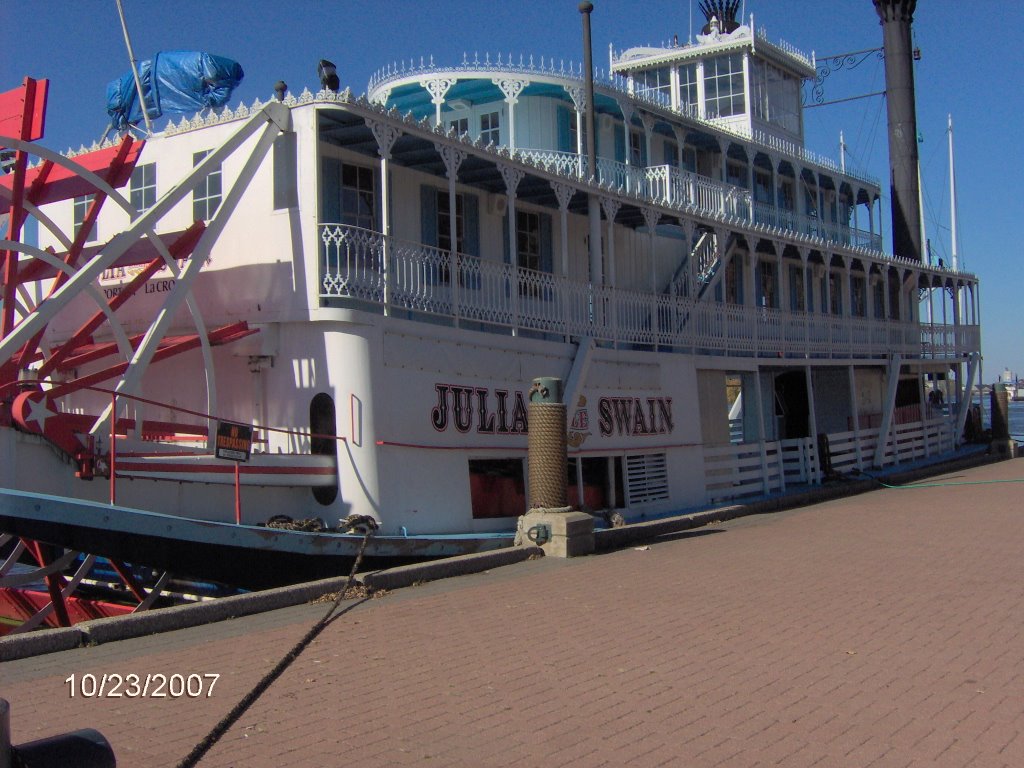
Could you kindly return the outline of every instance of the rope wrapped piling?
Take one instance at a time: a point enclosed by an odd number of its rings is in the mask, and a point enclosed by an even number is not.
[[[568,511],[566,502],[567,428],[565,404],[561,402],[561,380],[552,378],[539,378],[534,380],[529,395],[528,470],[529,474],[528,509],[555,509]]]

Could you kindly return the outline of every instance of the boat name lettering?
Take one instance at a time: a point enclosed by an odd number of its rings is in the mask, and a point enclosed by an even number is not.
[[[170,292],[173,288],[175,284],[175,279],[164,279],[153,282],[146,282],[144,289],[144,293],[148,294],[155,293]],[[124,285],[118,285],[116,286],[109,286],[104,288],[104,295],[108,300],[113,298],[122,292],[128,286]]]
[[[489,388],[439,384],[435,384],[437,403],[431,411],[431,423],[438,432],[446,431],[451,424],[458,432],[466,433],[475,428],[479,434],[517,435],[528,434],[528,421],[525,394],[520,391],[512,392],[500,389],[493,390],[493,402]]]
[[[632,436],[662,434],[671,434],[674,427],[671,398],[658,397],[654,398],[604,397],[598,401],[598,419],[601,436],[610,436],[614,434]]]

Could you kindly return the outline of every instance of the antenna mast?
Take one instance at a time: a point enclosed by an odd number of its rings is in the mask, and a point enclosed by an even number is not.
[[[952,269],[958,270],[957,237],[957,206],[955,180],[955,173],[953,139],[953,126],[951,114],[948,114],[948,139],[949,161],[950,185],[950,207]]]

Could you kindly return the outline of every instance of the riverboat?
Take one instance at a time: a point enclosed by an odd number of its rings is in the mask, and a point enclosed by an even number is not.
[[[250,529],[276,515],[337,521],[352,515],[374,517],[383,536],[424,553],[423,537],[465,536],[460,552],[493,545],[526,512],[528,389],[534,376],[563,380],[569,457],[565,472],[569,505],[633,521],[824,482],[836,473],[947,455],[958,449],[981,349],[977,276],[931,264],[898,239],[895,255],[882,251],[882,191],[877,179],[805,149],[801,86],[817,74],[814,59],[736,16],[736,3],[708,3],[707,25],[692,43],[611,51],[609,74],[588,85],[589,69],[542,58],[472,55],[450,65],[427,62],[380,70],[361,96],[330,82],[295,95],[283,87],[266,102],[207,110],[137,141],[132,131],[82,152],[60,155],[40,145],[46,82],[29,80],[0,97],[0,141],[13,159],[0,191],[10,213],[3,263],[0,361],[0,531],[143,561],[175,540],[184,552],[205,529],[216,542],[259,540]],[[926,379],[949,381],[946,407],[933,410],[924,394]],[[900,22],[892,0],[874,0],[886,28]],[[39,223],[37,244],[22,236],[27,216]],[[202,558],[190,557],[187,567],[203,576]]]

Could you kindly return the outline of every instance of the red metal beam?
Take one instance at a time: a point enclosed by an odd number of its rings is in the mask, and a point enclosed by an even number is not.
[[[53,370],[60,367],[61,363],[84,344],[106,319],[105,312],[97,311],[84,325],[47,360],[37,373],[36,378],[43,379]],[[158,257],[153,260],[126,286],[109,301],[109,308],[114,311],[119,308],[147,282],[164,264],[163,257]],[[176,239],[169,249],[172,258],[178,260],[190,256],[205,229],[205,222],[196,222]]]
[[[0,94],[0,136],[11,136],[27,141],[36,141],[44,136],[45,117],[49,80],[39,80],[26,77],[21,86]]]
[[[48,80],[37,81],[31,78],[25,78],[21,87],[0,94],[0,135],[6,135],[24,141],[33,141],[43,136],[48,88]],[[9,200],[8,239],[18,240],[24,218],[24,199],[28,154],[20,149],[16,152],[13,174],[0,177],[0,186],[10,191],[4,197]],[[12,250],[0,251],[0,271],[3,277],[2,290],[0,294],[3,304],[0,314],[0,338],[6,337],[14,327],[14,299],[18,269],[18,253]]]
[[[64,627],[72,626],[62,592],[65,582],[63,576],[59,573],[52,573],[45,576],[45,580],[50,598],[53,605],[59,626]],[[25,538],[21,539],[41,568],[45,569],[48,564],[39,542]]]
[[[47,393],[55,399],[74,391],[122,376],[131,364],[126,361],[68,382],[52,389]],[[199,347],[201,343],[198,334],[168,338],[153,355],[152,362],[156,362]],[[250,329],[244,321],[239,322],[210,332],[207,338],[212,345],[224,345],[258,332],[259,329]],[[71,365],[71,361],[67,360],[64,365]],[[114,345],[100,345],[105,348]]]
[[[57,164],[50,170],[45,163],[26,170],[25,185],[39,189],[31,201],[37,205],[44,205],[69,199],[96,191],[93,185],[73,170]],[[121,143],[74,157],[73,161],[88,170],[101,175],[110,168],[112,162],[121,150]],[[115,176],[107,181],[116,189],[125,185],[129,179],[145,143],[126,136],[122,143],[129,143],[129,149],[123,165]],[[10,174],[0,177],[0,199],[9,200],[13,194],[14,185]],[[37,186],[36,180],[45,173],[47,177]]]

